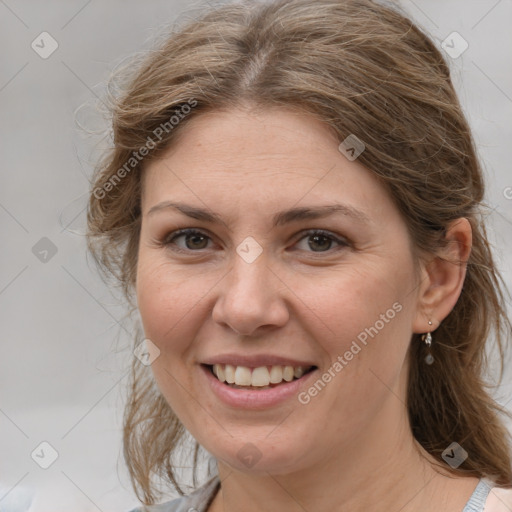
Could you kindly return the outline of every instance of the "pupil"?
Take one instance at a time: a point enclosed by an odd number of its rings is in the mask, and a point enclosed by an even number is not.
[[[331,241],[329,238],[323,235],[312,235],[309,240],[313,240],[313,243],[309,242],[309,246],[314,249],[313,245],[318,244],[320,245],[320,249],[328,249],[330,245]],[[204,245],[198,248],[203,248],[204,248],[205,237],[202,235],[188,235],[187,240],[187,246],[191,239],[194,246],[198,241],[198,240],[202,240]],[[319,240],[323,240],[323,244],[319,243]],[[201,242],[199,241],[199,245]]]
[[[319,239],[322,239],[327,243],[323,245],[325,249],[328,249],[331,242],[332,241],[323,235],[314,235],[310,238],[315,241],[314,243],[318,242]],[[313,250],[314,248],[310,242],[309,245]],[[327,248],[326,246],[327,244]]]
[[[188,235],[187,240],[187,242],[189,242],[191,240],[193,240],[193,245],[199,239],[203,239],[204,242],[205,238],[203,235],[199,235],[195,234],[197,235]],[[198,247],[201,248],[205,248],[203,247]],[[197,248],[197,247],[198,246],[194,247]],[[187,245],[189,244],[187,243]]]

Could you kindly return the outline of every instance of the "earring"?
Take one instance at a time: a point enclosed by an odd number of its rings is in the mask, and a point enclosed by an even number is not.
[[[430,330],[429,332],[423,335],[422,337],[422,341],[424,341],[426,346],[427,346],[429,352],[425,358],[425,362],[429,365],[430,365],[434,362],[434,358],[430,351],[430,350],[432,343],[432,336]],[[432,326],[432,322],[430,319],[428,322],[429,326]]]

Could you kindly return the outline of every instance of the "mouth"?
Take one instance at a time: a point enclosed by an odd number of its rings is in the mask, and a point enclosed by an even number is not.
[[[299,379],[318,368],[314,365],[306,367],[304,366],[286,366],[282,365],[262,366],[253,368],[246,366],[238,366],[227,364],[202,364],[218,381],[234,389],[261,390],[270,389]]]

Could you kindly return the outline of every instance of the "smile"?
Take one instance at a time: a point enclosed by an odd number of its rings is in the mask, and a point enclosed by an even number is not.
[[[267,389],[278,386],[284,382],[290,382],[300,378],[317,367],[313,366],[306,367],[300,366],[281,365],[263,366],[252,368],[245,366],[238,366],[227,364],[215,364],[208,365],[211,372],[219,381],[228,385],[233,388],[258,389]]]

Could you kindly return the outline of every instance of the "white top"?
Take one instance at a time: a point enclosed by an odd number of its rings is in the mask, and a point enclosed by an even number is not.
[[[216,475],[204,484],[188,495],[180,497],[166,503],[142,508],[133,509],[129,512],[206,512],[218,490],[220,482],[217,474]],[[456,512],[512,512],[512,488],[503,489],[495,486],[494,482],[486,478],[481,478],[474,491],[462,511],[453,511]]]

